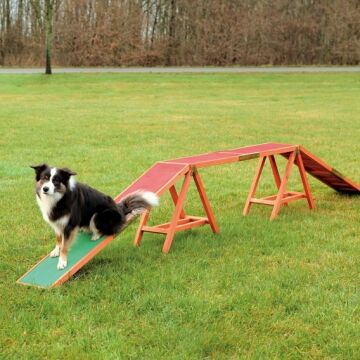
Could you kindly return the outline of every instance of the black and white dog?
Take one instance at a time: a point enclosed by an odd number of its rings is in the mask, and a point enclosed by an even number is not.
[[[61,270],[67,266],[67,255],[69,247],[79,229],[83,229],[92,233],[92,240],[97,240],[100,236],[116,234],[125,228],[135,216],[154,206],[158,206],[159,200],[157,195],[151,192],[141,191],[133,193],[125,197],[120,203],[116,204],[112,198],[84,184],[77,183],[73,177],[77,174],[69,169],[49,167],[46,163],[41,165],[31,166],[35,171],[36,177],[36,199],[45,220],[54,230],[56,235],[56,246],[50,254],[51,257],[59,257],[57,268]]]

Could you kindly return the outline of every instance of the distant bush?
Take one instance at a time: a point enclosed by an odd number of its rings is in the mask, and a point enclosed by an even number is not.
[[[283,65],[327,64],[354,65],[360,63],[360,3],[356,0],[276,0],[272,1],[264,0],[130,0],[97,1],[93,0],[62,0],[55,15],[53,61],[56,65],[71,66],[104,66],[135,65],[142,66],[171,65],[262,65],[266,64]],[[42,65],[44,55],[44,14],[34,11],[30,0],[0,0],[0,65]]]

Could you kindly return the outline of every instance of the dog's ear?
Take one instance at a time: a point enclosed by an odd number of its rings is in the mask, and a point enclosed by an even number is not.
[[[40,177],[40,175],[47,167],[48,169],[48,165],[46,163],[42,163],[44,164],[34,165],[29,166],[35,170],[35,177],[36,181],[39,181]]]
[[[30,165],[30,167],[34,169],[37,175],[38,174],[39,174],[49,166],[45,163],[42,164],[36,165]]]
[[[76,175],[77,174],[73,171],[67,168],[62,168],[58,170],[65,176],[68,177]]]

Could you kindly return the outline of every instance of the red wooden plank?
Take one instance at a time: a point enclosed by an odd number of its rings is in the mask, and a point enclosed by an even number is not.
[[[182,164],[195,165],[199,165],[206,164],[213,165],[214,162],[217,162],[223,160],[221,163],[227,162],[226,160],[229,160],[238,161],[238,155],[236,154],[217,152],[212,152],[214,153],[210,153],[193,156],[175,159],[173,160],[167,160],[166,163]]]
[[[307,172],[328,186],[340,192],[353,193],[353,194],[360,193],[360,185],[354,182],[342,175],[337,171],[333,168],[301,146],[300,145],[300,150],[303,161],[304,167]],[[288,156],[285,154],[286,158]]]
[[[115,198],[115,202],[118,202],[127,195],[135,191],[140,190],[152,191],[153,192],[158,193],[168,184],[174,179],[183,174],[188,170],[188,166],[184,164],[157,163],[147,171],[134,182],[125,190]]]
[[[260,153],[266,151],[276,150],[287,147],[291,146],[293,145],[278,143],[264,143],[266,144],[262,144],[256,145],[243,147],[235,149],[222,151],[225,153],[234,153],[240,155],[246,155],[254,153]]]
[[[165,163],[182,164],[186,164],[200,167],[205,166],[209,166],[221,164],[229,162],[234,162],[239,160],[239,156],[243,156],[257,154],[264,152],[269,152],[279,150],[293,145],[277,143],[267,143],[258,145],[250,146],[229,150],[220,151],[203,154],[193,156],[178,158],[174,159],[165,161]]]

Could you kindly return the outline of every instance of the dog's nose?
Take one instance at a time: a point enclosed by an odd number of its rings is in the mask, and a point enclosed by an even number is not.
[[[43,187],[43,192],[46,193],[48,192],[49,188],[47,187]]]

